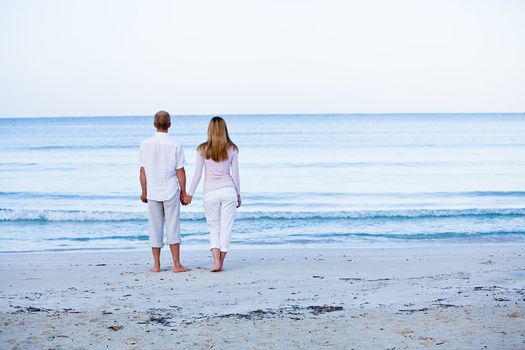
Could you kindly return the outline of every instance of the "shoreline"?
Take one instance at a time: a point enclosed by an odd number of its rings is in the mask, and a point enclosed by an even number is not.
[[[171,272],[170,254],[166,251],[161,256],[161,273],[150,273],[151,256],[148,251],[118,252],[86,252],[75,256],[68,253],[42,254],[0,254],[2,286],[0,296],[2,329],[0,333],[2,348],[11,349],[53,348],[58,349],[96,349],[115,348],[138,349],[147,347],[215,349],[238,348],[261,349],[309,348],[354,349],[383,348],[424,348],[439,345],[439,349],[519,348],[525,341],[525,244],[479,244],[466,246],[346,249],[290,250],[279,249],[259,250],[234,250],[227,258],[224,272],[209,273],[211,258],[208,251],[182,251],[182,262],[193,270],[182,275]]]
[[[247,251],[274,250],[278,251],[287,250],[351,250],[356,249],[361,250],[409,249],[409,248],[420,249],[435,247],[441,248],[446,247],[461,247],[484,246],[525,246],[525,241],[521,240],[495,241],[493,240],[489,241],[471,240],[473,241],[434,240],[411,242],[407,240],[396,242],[373,242],[371,241],[355,243],[348,243],[338,244],[334,243],[320,244],[316,243],[304,244],[275,244],[261,245],[255,244],[251,245],[243,244],[232,244],[231,252],[242,251]],[[0,251],[0,257],[4,255],[51,254],[100,253],[151,252],[149,245],[141,248],[134,247],[124,248],[105,247],[97,248],[56,249],[38,250],[16,251]],[[193,244],[185,245],[183,241],[181,245],[181,252],[205,252],[209,251],[208,245],[197,245]],[[169,245],[165,244],[162,250],[169,249]]]

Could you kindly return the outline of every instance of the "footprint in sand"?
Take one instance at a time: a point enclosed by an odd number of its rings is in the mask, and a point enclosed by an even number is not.
[[[480,264],[488,265],[492,265],[496,263],[492,260],[490,259],[485,261],[480,262]]]
[[[412,330],[406,329],[401,332],[401,335],[408,338],[412,338],[414,333],[413,332]]]

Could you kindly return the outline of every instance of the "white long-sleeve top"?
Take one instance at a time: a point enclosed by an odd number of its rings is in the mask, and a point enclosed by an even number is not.
[[[207,193],[221,188],[230,187],[234,187],[238,195],[240,195],[240,186],[238,162],[238,151],[231,147],[228,153],[228,159],[220,162],[216,162],[211,159],[205,159],[199,150],[197,153],[196,166],[190,189],[189,189],[188,194],[193,196],[200,181],[202,174],[203,166],[205,170],[204,193]]]

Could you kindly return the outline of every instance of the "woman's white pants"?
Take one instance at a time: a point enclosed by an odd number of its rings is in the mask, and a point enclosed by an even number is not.
[[[228,252],[230,243],[231,234],[237,205],[237,194],[235,188],[231,187],[226,187],[206,193],[204,196],[204,207],[206,219],[209,228],[210,236],[210,249],[217,248],[222,252]]]

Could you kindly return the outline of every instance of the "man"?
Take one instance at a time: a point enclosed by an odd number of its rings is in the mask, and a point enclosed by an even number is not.
[[[164,111],[160,111],[155,114],[154,125],[157,131],[155,135],[141,142],[139,155],[140,171],[140,181],[142,189],[141,201],[148,204],[149,240],[154,260],[153,272],[160,272],[160,253],[163,246],[164,226],[166,224],[167,243],[170,247],[173,259],[173,272],[185,272],[189,270],[180,263],[180,202],[186,195],[186,177],[184,168],[185,160],[182,146],[167,135],[171,124],[170,114]]]

